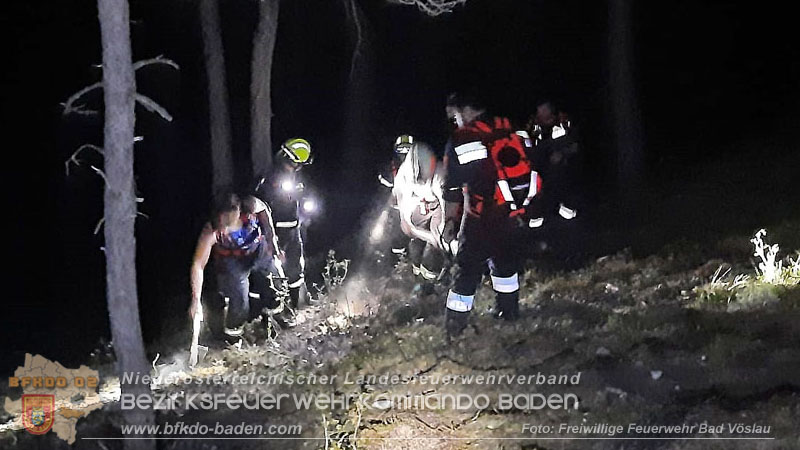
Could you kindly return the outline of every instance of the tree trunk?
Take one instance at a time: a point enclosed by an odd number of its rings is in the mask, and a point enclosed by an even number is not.
[[[149,374],[142,337],[139,317],[136,279],[134,223],[136,216],[136,205],[134,189],[133,164],[135,80],[132,62],[129,21],[129,9],[127,0],[98,0],[98,8],[101,30],[105,113],[104,132],[104,160],[105,180],[104,203],[104,225],[107,289],[107,298],[113,345],[117,361],[117,370],[121,378],[125,372]],[[152,415],[136,409],[122,419],[129,423],[144,424],[152,423]],[[125,440],[125,449],[155,449],[154,441],[149,440]],[[149,386],[142,384],[122,385],[122,393],[149,394]]]
[[[253,47],[251,73],[251,154],[254,175],[260,175],[268,172],[272,165],[271,121],[272,117],[271,98],[271,75],[277,31],[280,0],[258,0],[259,16],[257,28],[253,40]]]
[[[370,41],[371,32],[370,23],[356,0],[344,0],[343,5],[347,14],[347,21],[353,23],[348,29],[350,41],[353,46],[349,76],[344,99],[345,114],[343,126],[343,149],[340,155],[348,169],[348,175],[344,181],[346,190],[371,181],[374,174],[368,169],[369,163],[375,163],[375,154],[367,143],[379,142],[381,138],[376,135],[378,129],[374,127],[365,127],[364,124],[370,123],[373,117],[380,113],[376,108],[375,67],[371,47],[365,43]]]
[[[634,59],[632,9],[632,0],[609,0],[609,91],[611,103],[614,142],[617,156],[617,177],[618,187],[629,195],[635,195],[644,175],[644,151],[643,142],[644,136],[634,77]]]
[[[212,192],[216,194],[233,187],[233,162],[231,150],[231,135],[224,54],[220,32],[218,0],[200,0],[199,5],[206,73],[208,81],[208,97],[213,179]]]

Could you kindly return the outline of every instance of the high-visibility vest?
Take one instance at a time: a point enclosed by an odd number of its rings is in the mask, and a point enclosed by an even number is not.
[[[221,256],[243,256],[251,254],[263,240],[263,236],[258,218],[253,215],[243,214],[241,217],[242,224],[241,228],[228,233],[216,232],[216,244],[214,248],[215,253]]]
[[[511,216],[519,215],[524,213],[532,198],[540,191],[542,182],[537,171],[533,167],[525,152],[525,139],[528,139],[525,132],[515,132],[507,118],[496,117],[492,123],[477,121],[469,126],[484,136],[483,143],[488,150],[495,167],[497,175],[494,198],[497,205],[507,205]]]

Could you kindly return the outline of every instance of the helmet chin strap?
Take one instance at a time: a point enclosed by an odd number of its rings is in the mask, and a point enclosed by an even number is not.
[[[454,118],[456,126],[460,128],[464,126],[466,122],[464,118],[464,116],[462,112],[459,111],[455,113]]]
[[[420,170],[419,165],[419,158],[416,146],[413,146],[409,152],[411,155],[411,160],[413,171],[413,175],[415,181],[419,179],[419,174]]]
[[[282,156],[288,160],[294,163],[293,158],[291,152],[285,145],[282,145],[280,149]]]

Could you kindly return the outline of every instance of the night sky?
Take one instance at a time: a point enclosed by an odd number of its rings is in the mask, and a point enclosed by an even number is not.
[[[355,29],[340,1],[295,0],[282,3],[273,75],[273,145],[293,135],[309,138],[318,157],[309,174],[326,194],[326,216],[311,227],[310,252],[319,255],[328,248],[344,248],[378,185],[372,181],[379,165],[387,160],[395,136],[408,131],[440,148],[448,136],[442,104],[449,91],[477,87],[492,110],[520,121],[533,111],[536,101],[549,97],[565,107],[581,127],[597,198],[612,190],[613,168],[606,94],[606,3],[601,1],[472,0],[452,14],[431,19],[413,8],[361,0],[363,43],[351,74]],[[5,47],[1,77],[6,208],[8,220],[2,337],[6,370],[21,363],[24,352],[41,353],[65,363],[82,360],[108,330],[104,294],[102,239],[92,233],[102,214],[102,182],[87,166],[103,162],[89,153],[66,177],[63,163],[81,143],[102,143],[102,117],[62,116],[60,105],[75,91],[100,79],[100,44],[95,2],[84,0],[3,2],[1,17]],[[800,59],[795,20],[789,13],[750,2],[687,1],[635,3],[636,76],[646,132],[648,169],[655,175],[674,174],[719,158],[759,158],[758,138],[794,141],[800,120]],[[164,106],[176,117],[171,124],[137,108],[137,133],[146,139],[136,147],[137,189],[146,202],[140,208],[150,217],[137,222],[140,297],[146,340],[157,340],[189,303],[188,266],[196,236],[207,215],[211,181],[204,68],[196,6],[191,0],[131,0],[134,59],[163,55],[179,63],[181,71],[151,66],[137,74],[138,89]],[[220,0],[236,158],[241,186],[250,184],[248,163],[250,42],[256,17],[252,0]],[[101,108],[101,96],[87,96],[88,105]]]

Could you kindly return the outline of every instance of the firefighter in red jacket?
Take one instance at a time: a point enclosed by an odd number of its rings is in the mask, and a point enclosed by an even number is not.
[[[473,98],[454,94],[448,98],[446,110],[448,117],[456,126],[446,149],[444,192],[446,224],[443,235],[445,246],[456,251],[457,274],[447,297],[446,328],[449,336],[458,335],[465,327],[474,302],[474,296],[488,262],[496,298],[496,316],[506,320],[516,320],[519,316],[519,275],[524,258],[520,246],[522,224],[528,226],[529,215],[525,213],[539,188],[539,179],[526,157],[524,138],[514,132],[506,118],[490,118],[483,107]],[[458,227],[457,246],[453,243]]]

